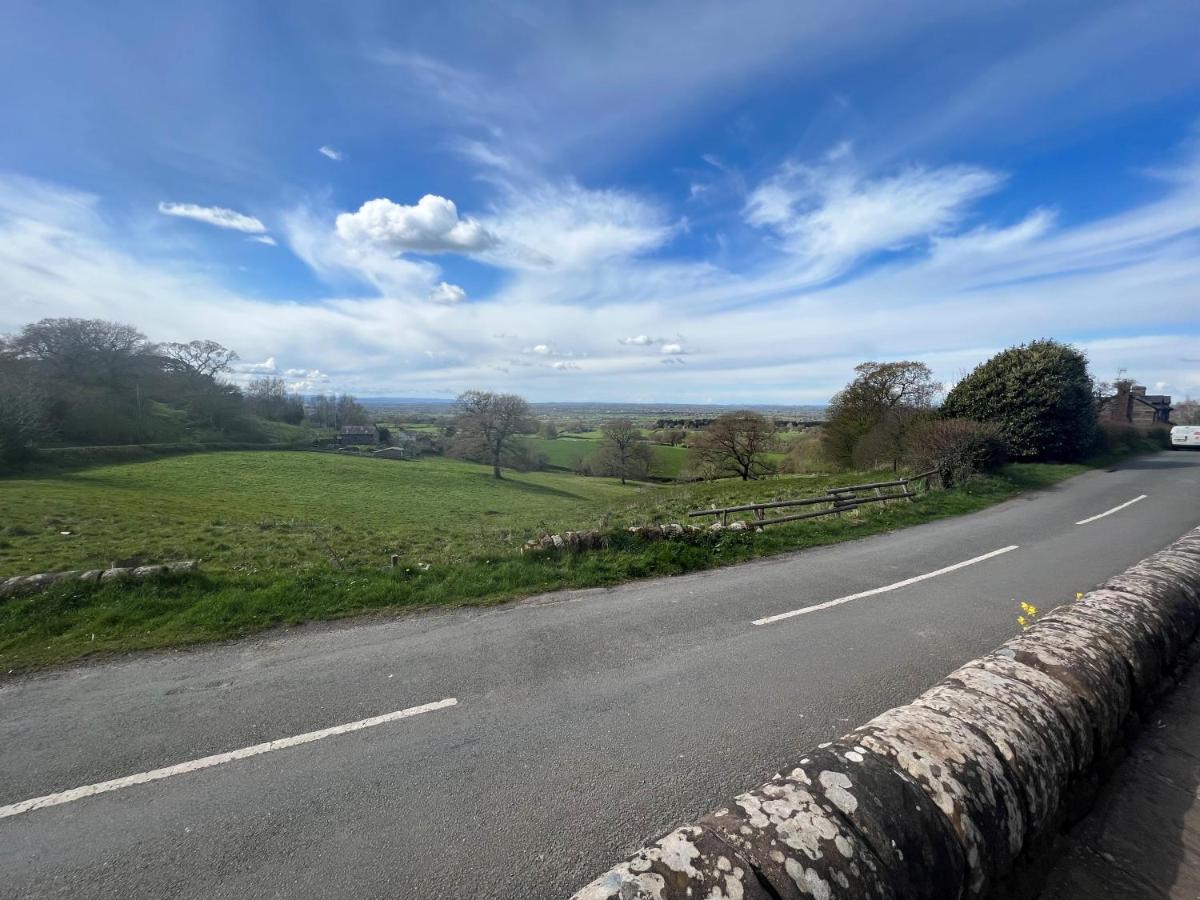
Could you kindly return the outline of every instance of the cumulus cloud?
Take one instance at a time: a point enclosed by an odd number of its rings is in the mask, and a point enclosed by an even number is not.
[[[579,370],[581,367],[577,364],[570,362],[561,360],[554,362],[550,367],[555,370],[562,371]]]
[[[350,244],[381,247],[397,252],[443,253],[448,252],[470,253],[484,250],[495,245],[498,239],[477,220],[469,217],[460,217],[454,201],[427,193],[414,205],[402,205],[385,198],[367,201],[355,213],[343,213],[337,216],[335,228],[338,236]]]
[[[327,145],[323,145],[318,150],[318,152],[333,161],[341,161],[345,159],[345,154]]]
[[[274,356],[270,356],[263,361],[258,363],[243,363],[237,364],[233,367],[236,372],[247,374],[264,375],[274,375],[279,374],[276,358]]]
[[[321,383],[329,381],[329,376],[325,373],[318,369],[290,368],[285,370],[283,374],[287,377],[304,379],[314,383]]]
[[[440,269],[428,261],[411,259],[395,253],[385,247],[367,243],[352,243],[341,239],[329,227],[329,215],[317,210],[301,207],[292,210],[283,217],[283,225],[291,250],[320,276],[334,287],[340,287],[348,281],[370,284],[382,295],[428,300],[439,283]]]
[[[655,344],[660,342],[660,339],[650,337],[644,334],[637,335],[620,339],[619,343],[628,346],[646,346]]]
[[[789,161],[752,191],[743,210],[748,224],[768,230],[780,239],[781,247],[807,264],[813,281],[827,280],[846,271],[853,263],[878,251],[900,250],[947,234],[962,221],[972,203],[999,188],[1005,179],[1001,174],[969,165],[951,165],[932,169],[913,165],[887,176],[870,178],[857,171],[844,144],[815,165]]]
[[[166,215],[186,218],[202,222],[218,227],[253,234],[263,233],[267,230],[265,225],[257,218],[222,207],[207,207],[189,203],[164,202],[158,204],[159,212]]]
[[[677,356],[685,353],[683,345],[677,342],[673,342],[669,343],[664,343],[660,349],[660,352],[664,355],[668,355]]]
[[[466,291],[460,286],[449,283],[443,281],[437,284],[429,294],[429,299],[435,303],[448,304],[455,304],[463,301],[466,297]]]

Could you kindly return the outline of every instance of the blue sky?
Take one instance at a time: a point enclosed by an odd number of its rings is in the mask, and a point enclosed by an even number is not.
[[[1200,393],[1200,16],[1191,2],[796,3],[353,3],[8,2],[0,46],[0,332],[50,314],[132,321],[155,340],[213,338],[240,352],[241,373],[280,373],[299,391],[442,397],[474,386],[523,392],[529,399],[797,403],[824,402],[864,359],[922,358],[948,383],[1001,347],[1049,335],[1086,348],[1100,377],[1127,373],[1177,396]]]

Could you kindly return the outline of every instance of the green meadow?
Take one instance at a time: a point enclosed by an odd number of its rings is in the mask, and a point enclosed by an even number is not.
[[[957,489],[924,494],[914,503],[881,504],[836,517],[773,527],[761,533],[729,532],[647,544],[623,531],[631,523],[685,521],[688,510],[822,493],[828,486],[864,480],[863,473],[779,476],[748,483],[729,479],[700,483],[622,486],[613,479],[579,477],[565,472],[511,473],[498,482],[483,465],[436,457],[413,461],[390,461],[299,450],[201,453],[0,480],[0,575],[202,558],[202,573],[140,584],[92,585],[68,582],[41,593],[0,601],[0,672],[21,670],[98,653],[174,646],[244,635],[270,627],[359,614],[498,601],[554,589],[609,585],[632,579],[685,572],[872,534],[949,515],[965,513],[1083,470],[1083,466],[1016,464]],[[522,543],[540,533],[601,528],[613,536],[606,550],[522,555]]]

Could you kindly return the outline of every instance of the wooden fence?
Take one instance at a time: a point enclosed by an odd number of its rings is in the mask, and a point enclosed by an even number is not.
[[[719,516],[722,525],[728,525],[730,513],[752,512],[754,517],[749,521],[757,527],[836,514],[855,509],[866,504],[905,499],[911,502],[915,494],[910,488],[915,482],[927,480],[937,472],[932,470],[905,478],[865,484],[829,488],[825,495],[812,497],[693,511],[688,513],[688,517],[709,516]],[[825,509],[766,518],[765,510],[824,505]]]

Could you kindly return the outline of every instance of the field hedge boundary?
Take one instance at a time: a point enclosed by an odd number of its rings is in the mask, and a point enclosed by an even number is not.
[[[985,657],[967,663],[911,703],[890,710],[835,741],[811,749],[770,781],[648,845],[577,892],[573,900],[678,900],[708,897],[780,900],[791,898],[918,898],[922,900],[1023,896],[1063,827],[1082,814],[1098,783],[1119,760],[1126,739],[1190,658],[1200,624],[1200,532],[1198,528],[1072,603],[1059,607]]]

